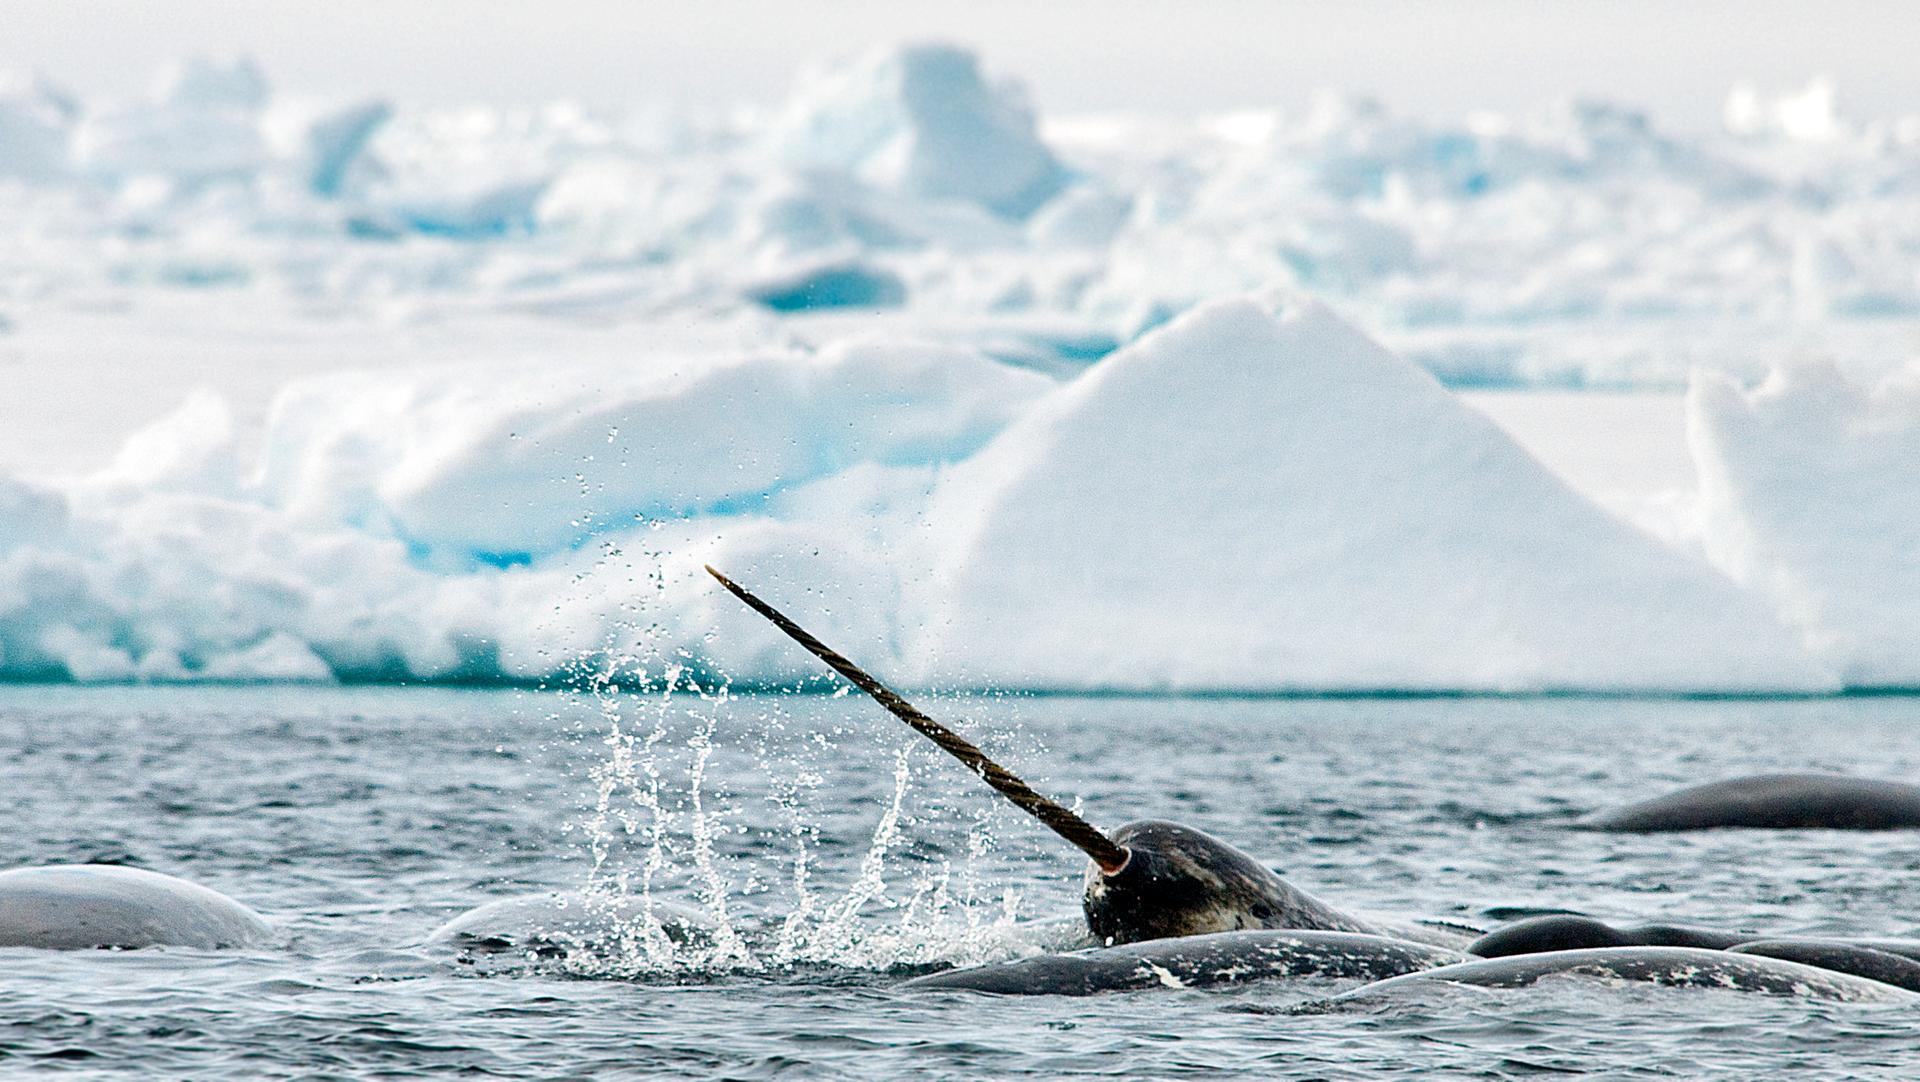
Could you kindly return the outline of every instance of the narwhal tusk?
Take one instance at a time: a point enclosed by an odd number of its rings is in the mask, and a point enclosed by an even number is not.
[[[1126,865],[1131,854],[1073,811],[1040,794],[990,758],[976,746],[933,719],[743,587],[709,565],[705,569],[730,592],[889,711],[969,767],[989,785],[1086,854],[1107,874],[1114,874]]]

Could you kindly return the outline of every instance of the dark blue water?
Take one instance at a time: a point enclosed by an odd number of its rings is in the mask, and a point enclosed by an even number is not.
[[[0,841],[0,866],[103,859],[181,875],[238,896],[274,921],[276,941],[251,951],[0,952],[0,1073],[117,1071],[192,1078],[405,1077],[456,1070],[493,1076],[1036,1076],[1525,1077],[1566,1072],[1618,1077],[1913,1077],[1920,1073],[1920,1020],[1906,1009],[1818,1004],[1722,992],[1567,983],[1530,990],[1461,992],[1328,1015],[1283,1012],[1345,986],[1291,981],[1227,991],[1159,991],[1074,1000],[894,992],[905,975],[1032,950],[1019,921],[1074,912],[1080,860],[859,698],[636,696],[600,702],[529,692],[273,689],[0,688],[0,787],[12,818]],[[1624,838],[1565,830],[1572,815],[1694,781],[1764,770],[1826,768],[1909,780],[1920,775],[1920,700],[1660,701],[1550,699],[1116,700],[987,699],[927,704],[1103,826],[1151,814],[1199,825],[1269,859],[1294,881],[1348,910],[1489,924],[1515,913],[1564,907],[1620,919],[1666,918],[1778,933],[1920,934],[1920,833],[1741,832]],[[438,924],[473,904],[534,889],[648,880],[656,896],[724,913],[737,950],[472,962],[428,939]]]

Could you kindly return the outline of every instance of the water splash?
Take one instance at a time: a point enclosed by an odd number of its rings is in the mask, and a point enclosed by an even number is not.
[[[892,751],[891,785],[882,796],[854,877],[844,886],[817,881],[817,849],[834,839],[860,836],[852,826],[873,811],[871,803],[844,800],[827,781],[832,771],[852,769],[837,740],[855,733],[825,720],[794,715],[836,709],[834,698],[798,695],[759,702],[757,714],[742,707],[725,681],[703,680],[682,660],[607,651],[582,667],[584,688],[574,693],[590,705],[601,757],[587,769],[593,800],[577,827],[586,838],[585,905],[598,910],[594,936],[575,936],[562,964],[573,974],[641,978],[708,976],[813,967],[878,971],[1003,959],[1040,949],[1020,917],[1019,892],[986,889],[979,869],[995,856],[996,805],[976,800],[953,859],[909,827],[951,836],[953,828],[915,819],[914,807],[938,790],[921,793],[915,783],[933,762],[929,752],[904,734]],[[692,931],[674,923],[690,906],[700,918]]]

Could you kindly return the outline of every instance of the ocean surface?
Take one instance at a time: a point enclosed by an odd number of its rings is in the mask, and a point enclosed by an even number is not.
[[[251,951],[0,952],[0,1075],[113,1073],[193,1078],[490,1076],[941,1077],[1535,1077],[1911,1078],[1920,1072],[1920,1020],[1907,1010],[1569,980],[1520,991],[1470,990],[1324,1013],[1288,1013],[1347,985],[1315,981],[1065,999],[896,991],[911,974],[1032,951],[1043,938],[1023,922],[1074,915],[1082,860],[858,696],[256,687],[121,688],[0,687],[0,790],[10,815],[0,866],[107,860],[179,875],[233,894],[270,918],[275,940]],[[1668,919],[1778,933],[1920,935],[1920,833],[1731,832],[1668,837],[1605,836],[1567,829],[1575,815],[1693,782],[1764,770],[1820,768],[1908,780],[1920,775],[1920,698],[1747,699],[1461,698],[1204,699],[931,697],[922,704],[1100,825],[1160,816],[1207,829],[1267,859],[1291,880],[1346,910],[1487,924],[1564,908],[1616,919]],[[499,897],[592,884],[695,905],[723,922],[722,943],[649,950],[633,942],[554,958],[464,957],[431,933],[462,910]]]

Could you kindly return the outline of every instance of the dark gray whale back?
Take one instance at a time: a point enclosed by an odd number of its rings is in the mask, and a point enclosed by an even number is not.
[[[1723,950],[1761,937],[1747,933],[1727,932],[1684,925],[1659,923],[1614,927],[1594,918],[1575,915],[1549,915],[1522,920],[1497,929],[1477,939],[1465,948],[1468,954],[1489,958],[1592,948],[1636,946],[1668,946]]]
[[[1229,932],[1156,940],[1066,954],[1044,955],[1010,962],[942,972],[904,982],[903,989],[960,989],[1008,995],[1081,995],[1161,987],[1192,988],[1292,977],[1374,980],[1465,960],[1465,955],[1450,949],[1374,935],[1344,932],[1295,930],[1265,930]]]
[[[1880,981],[1761,955],[1678,947],[1606,947],[1477,960],[1415,972],[1371,984],[1338,997],[1338,1001],[1369,999],[1398,992],[1417,991],[1445,983],[1497,988],[1528,987],[1549,976],[1586,977],[1613,983],[1626,982],[1685,988],[1720,989],[1852,1003],[1920,1003],[1920,995]]]
[[[1627,832],[1654,832],[1736,828],[1877,830],[1920,828],[1920,786],[1891,781],[1824,774],[1772,774],[1730,779],[1686,788],[1666,795],[1587,816],[1579,825],[1590,829]]]
[[[1787,960],[1827,970],[1845,973],[1920,992],[1920,963],[1909,957],[1838,940],[1783,938],[1757,940],[1730,948],[1731,953],[1756,955]]]

